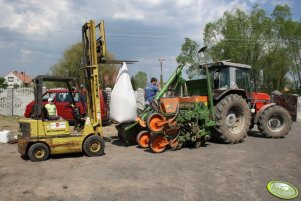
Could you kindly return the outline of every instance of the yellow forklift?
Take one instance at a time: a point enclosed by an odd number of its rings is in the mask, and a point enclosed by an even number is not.
[[[73,96],[74,95],[72,85],[75,78],[54,76],[47,76],[43,75],[39,76],[32,80],[35,82],[35,102],[32,114],[30,118],[19,119],[20,129],[20,133],[18,136],[18,151],[23,156],[28,156],[32,162],[46,160],[50,154],[63,154],[68,153],[83,152],[88,156],[98,156],[103,155],[105,146],[102,129],[101,113],[99,91],[99,85],[98,64],[105,59],[106,50],[104,26],[104,22],[95,25],[95,21],[91,20],[82,26],[83,58],[83,72],[85,76],[85,85],[87,90],[86,114],[81,114],[75,103]],[[69,91],[69,95],[71,98],[70,106],[76,121],[76,129],[72,129],[69,125],[68,121],[56,116],[49,116],[47,109],[44,106],[42,98],[42,91],[43,83],[47,81],[50,82],[60,82],[65,83]]]

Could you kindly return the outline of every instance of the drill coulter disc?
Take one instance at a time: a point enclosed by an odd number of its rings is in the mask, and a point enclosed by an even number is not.
[[[138,145],[142,148],[148,148],[149,146],[149,141],[151,137],[151,136],[150,132],[146,131],[143,131],[139,132],[139,133],[136,138]]]
[[[169,143],[169,142],[166,138],[159,134],[154,134],[151,138],[149,144],[151,151],[155,153],[162,153],[166,148],[166,147]]]
[[[161,132],[163,130],[164,126],[164,122],[166,121],[164,117],[160,114],[156,113],[154,113],[150,115],[149,116],[147,120],[147,127],[153,132]]]

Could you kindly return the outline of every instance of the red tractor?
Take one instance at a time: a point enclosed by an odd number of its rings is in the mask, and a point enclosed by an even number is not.
[[[271,96],[265,93],[257,92],[253,92],[253,83],[250,79],[251,66],[243,64],[222,61],[220,62],[207,64],[212,81],[213,89],[213,99],[215,107],[215,120],[217,124],[215,131],[210,135],[215,139],[230,143],[237,143],[243,140],[249,130],[253,128],[256,123],[259,130],[268,137],[276,138],[285,136],[291,128],[292,118],[295,114],[294,112],[291,113],[281,105],[277,104],[271,100]],[[190,95],[201,95],[202,91],[205,87],[200,87],[202,84],[203,79],[186,81],[186,84]]]

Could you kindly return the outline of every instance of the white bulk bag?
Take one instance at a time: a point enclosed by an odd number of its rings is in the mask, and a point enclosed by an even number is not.
[[[133,88],[132,87],[130,76],[129,76],[127,67],[125,62],[124,62],[117,76],[117,80],[115,84],[111,94],[110,109],[110,118],[114,121],[116,121],[120,123],[127,122],[135,121],[137,114],[137,107],[136,100]]]
[[[0,142],[3,143],[8,143],[9,142],[9,138],[10,132],[9,130],[2,130],[4,131],[0,131]]]

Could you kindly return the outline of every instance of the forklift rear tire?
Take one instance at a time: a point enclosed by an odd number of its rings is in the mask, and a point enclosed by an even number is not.
[[[44,161],[45,160],[49,157],[49,149],[47,145],[43,143],[36,143],[32,145],[31,145],[28,151],[28,156],[32,162]]]
[[[84,141],[83,148],[85,154],[90,157],[99,156],[103,155],[105,146],[105,142],[104,142],[103,138],[97,135],[91,135]]]

